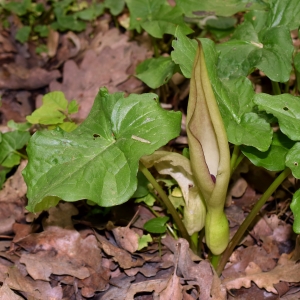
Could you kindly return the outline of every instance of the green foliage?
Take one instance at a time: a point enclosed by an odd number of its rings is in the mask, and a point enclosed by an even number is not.
[[[0,149],[0,165],[1,165],[7,168],[11,168],[14,166],[19,164],[21,159],[21,154],[16,150],[22,149],[28,141],[30,137],[30,133],[26,131],[15,131],[3,133],[1,136]]]
[[[46,94],[43,98],[43,105],[32,113],[31,115],[26,117],[27,121],[33,124],[51,125],[52,126],[48,129],[53,128],[53,125],[57,125],[66,131],[70,131],[74,130],[77,126],[70,118],[70,115],[78,112],[78,105],[74,99],[69,104],[64,95],[61,91],[53,92]],[[69,121],[64,121],[67,119]]]
[[[45,25],[36,25],[34,28],[34,32],[38,33],[40,37],[47,37],[49,33],[49,27]]]
[[[144,82],[150,87],[154,89],[160,86],[169,81],[169,80],[175,72],[174,71],[176,66],[174,62],[172,61],[171,57],[161,57],[157,58],[151,58],[144,61],[136,67],[136,77]]]
[[[144,235],[139,238],[138,243],[138,249],[136,250],[140,250],[148,246],[148,243],[152,242],[152,236],[151,238],[150,234],[146,234],[148,235]]]
[[[171,56],[174,62],[179,65],[180,68],[182,73],[186,78],[190,78],[193,66],[195,56],[197,47],[197,43],[196,40],[191,39],[187,38],[185,34],[178,27],[175,32],[175,38],[172,43],[172,45],[174,49],[174,51],[172,51]]]
[[[295,233],[300,234],[300,189],[298,189],[293,196],[292,203],[291,201],[290,207],[293,213],[294,217],[293,229]]]
[[[107,7],[110,10],[111,14],[115,16],[119,14],[123,11],[125,4],[125,0],[105,0],[104,4],[106,9]]]
[[[18,16],[23,26],[19,28],[16,34],[16,38],[19,42],[24,43],[28,41],[31,35],[37,35],[41,38],[44,38],[48,36],[50,27],[55,30],[61,31],[63,32],[68,30],[80,32],[86,28],[86,23],[94,20],[104,13],[105,9],[109,9],[113,15],[118,15],[124,9],[125,1],[123,0],[106,0],[101,3],[83,1],[79,2],[75,0],[67,0],[61,1],[55,0],[51,0],[47,7],[42,3],[36,3],[36,1],[27,0],[23,1],[11,1],[5,0],[0,3],[0,11],[3,10],[3,21],[5,21],[5,15],[14,14]],[[39,48],[38,53],[47,51],[41,51]],[[9,25],[6,21],[6,25],[9,26]]]
[[[148,221],[144,224],[144,229],[151,233],[161,234],[165,233],[167,229],[166,226],[167,221],[168,223],[169,217],[165,216],[164,217],[160,217],[154,218]]]
[[[245,16],[245,22],[238,26],[233,35],[231,40],[218,46],[220,53],[219,76],[222,78],[236,78],[240,76],[246,76],[256,68],[262,70],[271,80],[281,82],[286,82],[289,78],[291,70],[292,55],[294,49],[289,30],[286,26],[267,26],[267,19],[268,15],[273,15],[271,10],[262,23],[258,13],[252,11]]]
[[[182,10],[186,16],[193,18],[200,16],[214,15],[223,16],[231,16],[238,12],[249,10],[265,9],[266,5],[263,1],[259,0],[247,0],[243,1],[237,0],[229,0],[225,2],[221,0],[208,1],[188,0],[177,0],[176,3]]]
[[[16,40],[17,40],[22,43],[24,43],[28,41],[31,29],[30,26],[25,26],[21,27],[16,33],[16,37],[15,35]]]
[[[75,201],[81,199],[87,199],[106,207],[124,203],[132,196],[137,187],[137,175],[139,159],[143,156],[151,153],[179,134],[181,114],[163,110],[159,105],[155,94],[131,95],[126,98],[120,93],[110,95],[105,88],[101,88],[96,98],[89,116],[78,128],[69,133],[63,131],[59,128],[53,131],[36,132],[31,139],[27,148],[29,162],[23,174],[28,187],[28,210],[35,211],[38,204],[40,209],[48,209],[47,203],[43,202],[46,196],[56,196],[68,201]]]
[[[149,194],[148,183],[149,183],[145,176],[140,171],[137,173],[137,177],[138,183],[137,188],[135,192],[132,196],[132,198],[141,198],[147,196]]]
[[[272,142],[268,150],[264,152],[262,152],[253,147],[243,146],[241,149],[244,155],[255,165],[266,169],[272,171],[281,171],[285,169],[287,165],[286,164],[286,157],[289,151],[295,143],[295,142],[291,140],[285,135],[279,131],[274,133],[273,137]]]
[[[174,35],[177,26],[179,26],[184,33],[187,34],[191,33],[193,31],[186,24],[183,19],[182,10],[177,6],[173,7],[168,4],[166,0],[126,0],[126,3],[129,9],[130,13],[130,29],[135,29],[140,33],[143,28],[146,31],[152,36],[156,38],[162,38],[164,34],[170,34]]]
[[[152,194],[148,193],[146,196],[139,198],[135,200],[135,203],[140,203],[144,202],[147,206],[152,207],[154,204],[156,200],[154,196]]]
[[[12,120],[10,120],[9,122],[8,120],[7,126],[12,129],[15,130],[23,131],[27,131],[32,125],[32,124],[28,122],[22,123],[17,123]]]

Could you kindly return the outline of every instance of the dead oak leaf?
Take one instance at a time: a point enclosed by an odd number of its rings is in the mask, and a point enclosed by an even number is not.
[[[85,52],[81,64],[77,65],[74,60],[69,60],[64,64],[63,73],[63,82],[61,83],[54,81],[50,83],[50,91],[58,90],[63,92],[68,100],[76,99],[80,105],[79,112],[74,116],[80,119],[85,119],[89,112],[100,87],[106,86],[111,93],[119,91],[124,91],[128,93],[134,92],[143,86],[142,82],[133,77],[136,64],[148,58],[149,54],[147,49],[138,45],[136,42],[128,41],[128,37],[115,29],[111,29],[103,36],[97,36],[97,39],[92,43],[92,47]],[[39,97],[37,101],[39,104]]]
[[[18,242],[17,244],[28,251],[30,253],[24,253],[21,255],[20,262],[25,264],[28,272],[34,279],[40,279],[48,281],[50,274],[65,275],[70,275],[82,279],[89,277],[93,273],[100,273],[104,271],[101,265],[101,252],[98,246],[95,236],[90,235],[83,239],[79,232],[51,226],[48,230],[40,233],[31,234]],[[93,270],[91,273],[89,268]]]
[[[15,294],[7,285],[8,284],[4,284],[0,289],[0,299],[5,300],[22,300],[23,298]]]
[[[20,262],[25,264],[28,272],[32,278],[36,280],[38,279],[48,281],[50,280],[49,277],[51,274],[55,274],[59,275],[68,274],[77,278],[82,279],[86,278],[90,276],[89,270],[85,267],[79,266],[69,261],[65,258],[59,257],[59,259],[53,259],[49,253],[45,252],[40,252],[36,254],[23,254],[20,260]]]
[[[226,286],[227,290],[234,289],[239,289],[243,287],[249,288],[251,285],[251,281],[255,283],[259,288],[263,288],[272,293],[277,294],[277,290],[273,286],[281,281],[290,282],[300,282],[300,265],[294,261],[289,259],[289,256],[286,254],[282,254],[281,258],[279,259],[278,264],[275,268],[268,272],[262,272],[259,266],[252,262],[251,261],[245,271],[246,275],[241,276],[233,278],[227,278],[223,280],[223,284]]]
[[[134,299],[134,295],[140,292],[153,292],[158,295],[165,289],[168,283],[168,279],[156,279],[154,280],[144,281],[136,283],[131,284],[130,288],[128,289],[126,297],[123,299],[127,300],[131,300]]]
[[[48,71],[44,69],[37,67],[32,68],[28,69],[18,64],[10,63],[12,64],[3,64],[2,68],[0,71],[0,89],[21,89],[32,90],[40,88],[47,86],[50,82],[62,76],[58,70]]]
[[[133,267],[139,267],[143,265],[145,261],[139,257],[131,255],[126,251],[115,246],[109,242],[103,237],[97,234],[96,235],[98,240],[100,244],[100,246],[106,254],[113,257],[114,261],[118,262],[119,266],[124,269],[129,269]]]
[[[119,246],[131,253],[133,253],[137,251],[138,247],[138,243],[139,237],[137,233],[133,230],[128,227],[117,227],[112,230],[112,231],[118,245]]]
[[[24,214],[25,195],[27,190],[27,188],[21,173],[28,161],[22,161],[17,170],[15,174],[9,178],[5,183],[3,188],[0,192],[0,234],[5,234],[13,232],[13,225],[15,221],[19,221],[23,218]]]
[[[181,243],[181,250],[179,255],[178,266],[178,271],[184,278],[186,280],[188,279],[196,282],[200,289],[200,300],[221,300],[226,299],[226,291],[221,283],[218,279],[217,275],[213,272],[212,268],[209,262],[203,260],[198,263],[194,263],[189,252],[189,245],[187,241],[181,238],[176,241],[171,238],[168,236],[162,240],[162,244],[166,245],[174,254],[176,251],[177,244]],[[215,294],[216,290],[215,287],[218,282],[219,288],[216,296]]]
[[[183,288],[181,284],[180,283],[180,279],[177,275],[177,270],[179,255],[181,248],[181,244],[177,244],[177,250],[174,257],[175,265],[174,272],[173,270],[173,275],[171,275],[166,287],[160,294],[160,300],[167,300],[171,299],[176,300],[181,300],[183,297]]]
[[[62,299],[63,294],[61,286],[51,287],[50,283],[44,281],[38,280],[34,280],[28,276],[23,276],[19,269],[14,267],[9,270],[9,276],[4,283],[10,288],[19,291],[23,293],[27,296],[27,299],[45,299],[58,300]]]

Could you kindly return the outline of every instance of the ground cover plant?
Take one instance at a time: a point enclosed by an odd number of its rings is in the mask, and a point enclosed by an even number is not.
[[[174,85],[173,74],[180,72],[190,83],[185,125],[189,148],[174,152],[161,148],[180,134],[182,113],[163,109],[157,94],[152,92],[143,94],[116,92],[111,94],[105,86],[100,88],[90,112],[82,123],[76,124],[70,115],[78,112],[79,106],[75,101],[68,102],[62,92],[54,92],[44,95],[42,106],[27,117],[27,123],[10,122],[10,127],[18,130],[2,134],[1,149],[2,180],[28,154],[28,164],[22,172],[27,186],[28,212],[50,211],[54,219],[66,208],[59,201],[74,202],[86,199],[84,203],[94,213],[104,216],[115,207],[135,202],[152,214],[143,223],[138,234],[129,227],[136,222],[135,217],[124,227],[112,229],[117,245],[129,252],[144,251],[154,242],[158,242],[161,256],[161,243],[173,251],[175,264],[172,280],[162,282],[162,288],[151,286],[147,289],[145,285],[127,287],[127,299],[132,299],[137,292],[154,292],[168,299],[173,292],[179,300],[185,297],[205,299],[226,299],[226,291],[219,287],[226,286],[227,290],[251,287],[251,281],[271,293],[278,293],[278,281],[297,282],[297,245],[293,258],[281,257],[277,266],[268,274],[269,280],[265,279],[260,266],[250,261],[239,280],[226,275],[225,266],[247,231],[251,229],[258,214],[276,190],[288,177],[290,181],[299,179],[299,124],[299,50],[293,43],[290,31],[297,32],[300,24],[300,4],[296,1],[256,1],[238,6],[239,2],[229,1],[225,9],[218,1],[202,6],[192,1],[176,1],[173,6],[166,2],[128,0],[129,28],[139,34],[144,31],[150,36],[155,56],[145,60],[136,67],[136,77],[165,97],[167,84]],[[272,180],[251,209],[234,234],[230,234],[229,214],[224,209],[235,174],[246,159],[254,166],[272,173]],[[180,238],[176,244],[163,237],[167,235],[185,238],[195,255],[207,258],[206,265],[202,263],[201,270],[219,283],[216,290],[211,284],[206,292],[197,266],[181,252],[189,246]],[[300,193],[294,184],[291,206],[294,233],[300,233]],[[107,256],[113,256],[123,269],[140,266],[144,263],[126,265],[98,233],[94,234]],[[271,88],[268,92],[254,91],[254,78],[259,71],[270,84]],[[50,277],[35,274],[30,268],[28,255],[23,260],[31,277],[48,281]],[[198,277],[196,285],[191,279],[184,279],[194,287],[182,287],[176,272],[177,267],[183,278]],[[83,289],[83,296],[88,298],[96,291],[103,291],[105,284],[92,292]],[[202,18],[203,13],[212,11],[218,16]],[[118,293],[111,289],[108,293],[102,292],[101,299],[107,299],[109,293]],[[18,245],[26,249],[27,240],[21,239]],[[123,242],[126,235],[131,237],[131,246]],[[73,275],[82,280],[90,276],[81,274]],[[118,13],[122,11],[125,2],[120,0]],[[44,223],[45,232],[51,229],[51,219],[48,225]],[[71,212],[64,228],[70,228]],[[67,13],[73,2],[64,3]],[[295,78],[295,83],[290,87],[291,73]],[[64,274],[58,267],[52,274]],[[240,17],[239,23],[233,15],[238,12]],[[210,272],[208,260],[215,270]],[[222,285],[218,278],[223,272]],[[11,283],[10,288],[21,290]],[[108,281],[107,273],[101,280]],[[26,153],[21,149],[27,144]],[[29,130],[35,133],[30,137]],[[119,292],[124,293],[124,287]]]

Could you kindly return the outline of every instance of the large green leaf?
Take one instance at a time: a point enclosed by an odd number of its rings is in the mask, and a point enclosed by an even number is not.
[[[170,57],[160,57],[158,58],[151,58],[144,61],[137,66],[136,71],[137,75],[136,76],[150,87],[154,89],[159,87],[168,82],[174,73],[176,65],[175,64]]]
[[[261,93],[254,96],[254,102],[258,105],[258,109],[274,115],[278,120],[281,131],[285,134],[291,139],[295,141],[300,141],[300,98],[293,96],[289,94],[285,94],[273,96],[267,94]]]
[[[272,27],[277,26],[282,26],[282,25],[286,26],[291,30],[296,29],[299,27],[300,21],[300,1],[298,0],[274,0],[270,1],[270,13],[268,16],[268,26]]]
[[[106,88],[102,88],[99,92],[89,115],[85,121],[75,130],[70,133],[66,133],[59,128],[53,131],[44,131],[35,133],[31,139],[27,149],[29,162],[23,174],[28,187],[28,209],[35,212],[37,204],[41,203],[46,196],[56,196],[68,201],[75,201],[81,199],[87,199],[106,207],[120,204],[128,200],[137,188],[137,175],[139,159],[144,155],[148,155],[178,135],[180,131],[181,112],[169,112],[162,109],[157,101],[157,94],[147,94],[139,95],[133,94],[125,98],[122,93],[109,94]],[[46,209],[48,206],[39,205],[39,209]]]
[[[230,41],[219,45],[217,49],[220,51],[220,58],[218,68],[219,76],[223,78],[235,78],[241,76],[246,76],[256,68],[262,70],[272,81],[284,82],[288,81],[292,67],[292,56],[294,48],[288,27],[283,26],[271,27],[267,28],[263,27],[261,23],[255,24],[260,21],[256,18],[248,19],[238,27]]]
[[[148,32],[152,36],[157,38],[161,38],[165,34],[170,34],[174,35],[177,26],[179,26],[184,32],[186,34],[193,32],[186,24],[183,19],[182,10],[178,6],[173,7],[168,5],[167,1],[163,0],[126,0],[126,2],[130,12],[130,29],[135,29],[140,33],[142,28]]]
[[[272,137],[272,131],[269,124],[262,118],[253,112],[253,101],[254,93],[251,82],[246,77],[241,77],[229,80],[220,80],[217,74],[217,70],[215,66],[217,65],[218,57],[214,44],[211,40],[205,39],[200,39],[203,47],[208,72],[216,99],[224,122],[228,138],[230,142],[236,145],[245,145],[252,146],[262,151],[266,151],[269,147]]]
[[[191,78],[191,74],[197,47],[197,42],[193,39],[189,39],[180,28],[177,28],[175,32],[175,37],[177,38],[173,40],[172,45],[174,49],[171,53],[172,60],[177,64],[179,64],[181,70],[183,75],[187,78]]]
[[[271,171],[280,171],[285,169],[286,165],[286,156],[289,150],[295,143],[294,141],[290,140],[287,136],[283,134],[279,131],[279,132],[274,133],[272,142],[270,147],[266,152],[261,152],[253,147],[243,146],[241,149],[243,153],[254,165],[259,166]]]
[[[224,0],[205,1],[193,0],[176,0],[176,3],[188,17],[193,17],[210,15],[227,16],[231,16],[236,13],[241,11],[245,11],[257,9],[262,9],[266,8],[266,4],[260,0]]]

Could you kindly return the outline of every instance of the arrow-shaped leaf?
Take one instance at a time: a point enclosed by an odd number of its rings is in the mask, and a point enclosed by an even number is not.
[[[29,142],[28,151],[29,162],[23,174],[28,187],[28,208],[31,212],[36,210],[36,206],[47,196],[55,196],[67,201],[75,201],[81,199],[88,199],[102,206],[112,206],[126,202],[134,192],[137,185],[138,160],[144,155],[150,154],[179,134],[181,116],[180,112],[170,112],[163,110],[157,102],[157,95],[153,94],[137,95],[133,94],[125,99],[122,93],[109,94],[106,88],[102,88],[96,98],[89,116],[78,128],[70,133],[65,132],[59,128],[53,131],[44,131],[35,133]],[[39,209],[47,209],[43,205],[39,205]]]

